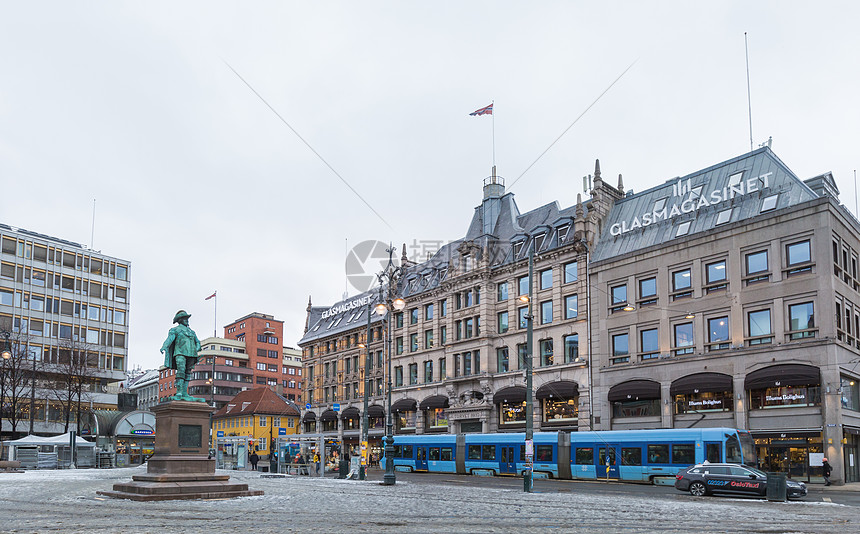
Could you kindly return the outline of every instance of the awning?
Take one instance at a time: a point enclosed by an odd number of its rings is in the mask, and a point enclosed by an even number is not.
[[[360,413],[357,407],[349,407],[344,409],[341,415],[341,419],[357,419],[360,417]]]
[[[733,392],[733,381],[731,376],[720,373],[697,373],[677,379],[671,384],[670,391],[671,395],[691,394],[703,392]]]
[[[449,398],[445,395],[434,395],[428,397],[421,401],[420,406],[420,410],[435,409],[441,409],[449,407]]]
[[[496,404],[505,403],[521,403],[526,400],[526,388],[522,386],[512,386],[498,390],[494,395],[494,401]]]
[[[367,408],[368,417],[385,417],[384,407],[377,405],[372,405]]]
[[[309,411],[304,415],[303,420],[304,421],[314,421],[316,420],[316,416],[315,412],[311,412]]]
[[[784,364],[767,367],[750,373],[746,377],[744,386],[746,390],[754,390],[785,386],[793,386],[820,385],[820,372],[819,368],[807,365],[799,364]]]
[[[392,404],[391,409],[392,412],[415,411],[417,407],[417,401],[410,399],[400,399]]]
[[[535,398],[541,400],[551,398],[557,400],[569,400],[578,396],[578,386],[577,382],[571,381],[558,381],[545,384],[538,389],[535,394]]]
[[[336,421],[338,416],[337,417],[337,412],[336,412],[332,410],[328,410],[324,412],[323,412],[320,417],[320,421],[324,422],[329,421]]]
[[[660,399],[660,384],[656,382],[648,380],[632,380],[615,385],[610,389],[608,395],[609,402],[620,402],[632,400],[647,400]]]

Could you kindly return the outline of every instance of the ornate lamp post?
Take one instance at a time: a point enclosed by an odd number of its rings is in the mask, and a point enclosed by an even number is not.
[[[366,350],[366,355],[364,369],[364,392],[363,407],[361,423],[361,442],[360,446],[361,458],[361,463],[359,471],[359,480],[365,480],[366,476],[366,470],[369,464],[368,460],[369,454],[369,419],[368,415],[370,390],[370,383],[369,372],[371,364],[371,352],[370,348],[371,336],[371,316],[373,309],[369,302],[367,311],[368,315],[367,322],[367,329],[365,342],[358,345]]]
[[[376,313],[384,317],[392,311],[401,311],[407,306],[403,299],[395,296],[397,292],[399,280],[402,274],[402,266],[395,265],[393,259],[394,248],[390,246],[387,250],[389,254],[389,262],[383,271],[377,275],[380,283],[381,298],[375,309]],[[392,386],[391,321],[390,315],[386,319],[387,323],[385,348],[388,354],[387,361],[387,405],[386,434],[384,451],[385,459],[385,473],[383,479],[383,485],[394,485],[396,481],[393,458],[394,447],[393,428],[393,421],[391,408]]]
[[[526,439],[527,465],[524,475],[524,492],[533,492],[533,473],[532,469],[533,447],[533,318],[534,320],[532,290],[534,284],[533,277],[533,264],[534,250],[533,246],[529,251],[528,262],[529,271],[528,278],[529,285],[528,296],[519,298],[529,303],[526,317],[527,323],[527,342],[525,362],[526,380]]]

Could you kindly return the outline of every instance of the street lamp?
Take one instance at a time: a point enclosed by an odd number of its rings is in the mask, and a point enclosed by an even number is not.
[[[407,306],[403,299],[395,296],[399,280],[402,274],[402,266],[395,266],[393,259],[393,247],[389,246],[387,250],[389,254],[389,261],[384,270],[377,275],[380,283],[380,301],[375,308],[376,313],[384,317],[391,311],[401,311]],[[383,479],[383,485],[394,485],[396,481],[393,458],[394,449],[393,422],[391,406],[392,386],[391,319],[387,317],[387,339],[384,345],[388,353],[387,364],[387,407],[386,434],[384,451],[385,459],[385,473]]]
[[[526,380],[526,441],[527,465],[524,474],[524,492],[533,492],[533,474],[532,470],[533,446],[533,325],[533,303],[532,292],[534,283],[533,278],[534,248],[529,249],[528,264],[528,279],[529,285],[528,296],[521,296],[520,300],[529,303],[526,317],[527,323],[527,342],[525,362]]]
[[[0,372],[0,454],[2,454],[2,414],[5,404],[5,397],[6,361],[12,358],[10,340],[11,333],[7,331],[3,331],[2,334],[5,339],[5,341],[1,356],[2,356],[2,372]]]
[[[364,391],[363,408],[361,424],[362,433],[360,446],[361,462],[359,470],[359,480],[365,480],[366,476],[366,470],[368,466],[369,446],[369,418],[368,414],[369,404],[370,375],[369,371],[371,363],[371,353],[370,349],[371,333],[371,316],[373,309],[369,302],[367,312],[367,329],[365,343],[359,343],[358,347],[366,349],[366,356],[364,368]]]

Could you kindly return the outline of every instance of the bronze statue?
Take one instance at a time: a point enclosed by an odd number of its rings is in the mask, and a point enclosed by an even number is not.
[[[178,392],[168,400],[206,402],[205,399],[193,397],[188,394],[187,388],[191,373],[198,360],[197,354],[201,349],[201,344],[196,334],[188,325],[188,319],[190,315],[183,310],[179,310],[172,321],[180,324],[170,329],[168,336],[160,351],[165,355],[164,367],[176,370],[175,380]]]

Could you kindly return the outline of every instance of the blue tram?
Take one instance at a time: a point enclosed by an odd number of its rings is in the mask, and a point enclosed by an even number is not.
[[[582,432],[536,432],[533,436],[533,470],[535,475],[564,479],[612,479],[637,482],[653,482],[656,477],[673,477],[679,470],[704,461],[738,463],[756,466],[756,457],[753,439],[747,431],[728,428],[699,428],[695,429],[668,429]],[[499,475],[522,475],[527,469],[524,433],[497,433],[493,434],[471,434],[395,435],[393,459],[396,469],[407,471]]]

